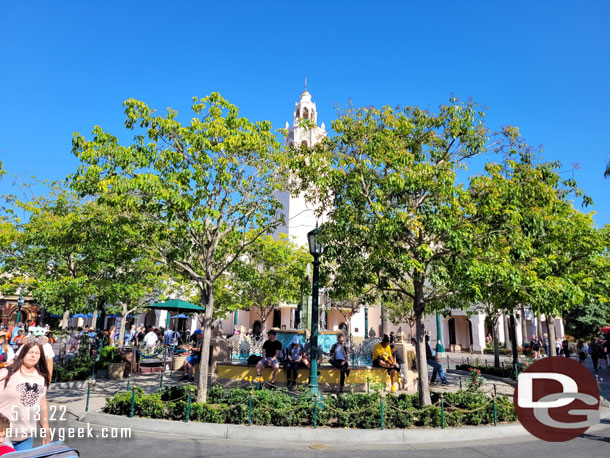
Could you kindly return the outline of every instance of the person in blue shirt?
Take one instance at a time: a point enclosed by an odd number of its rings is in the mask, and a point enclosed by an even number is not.
[[[294,336],[290,346],[285,349],[285,354],[284,367],[286,371],[287,379],[287,384],[289,389],[295,388],[298,375],[298,367],[302,360],[303,346],[300,342],[298,336]]]
[[[330,362],[332,366],[340,370],[340,386],[339,390],[341,394],[344,389],[345,379],[350,375],[349,362],[349,351],[347,347],[344,343],[344,337],[343,333],[337,334],[337,342],[331,347],[330,354]]]
[[[437,375],[438,374],[440,378],[443,385],[447,385],[448,383],[443,370],[442,364],[438,361],[438,357],[434,353],[431,347],[430,342],[430,336],[426,334],[425,338],[426,350],[426,356],[428,365],[432,367],[433,370],[430,382],[435,384]]]

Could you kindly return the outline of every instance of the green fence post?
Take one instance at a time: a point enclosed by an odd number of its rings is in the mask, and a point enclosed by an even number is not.
[[[128,378],[127,389],[128,392],[130,389],[130,378]]]
[[[493,402],[493,408],[494,422],[494,426],[498,425],[497,424],[497,412],[496,399],[494,395]]]
[[[447,370],[451,369],[450,368],[449,365],[450,367],[450,359],[448,354],[447,356]]]
[[[252,397],[250,394],[249,400],[249,404],[248,421],[248,426],[251,426],[252,418]]]
[[[188,398],[187,409],[185,422],[188,422],[190,417],[191,403],[191,392],[189,389]]]
[[[164,374],[162,371],[160,378],[160,382],[159,389],[161,390],[163,387],[163,378]]]
[[[318,428],[317,427],[317,414],[318,400],[318,396],[316,392],[314,402],[314,429]]]
[[[132,387],[132,393],[131,408],[129,417],[131,418],[134,416],[135,404],[135,387],[136,386]]]
[[[369,380],[367,377],[367,394],[369,394]]]
[[[441,414],[442,428],[445,429],[445,414],[444,403],[444,399],[442,395],[441,396]]]
[[[384,417],[383,402],[383,398],[380,398],[380,416],[381,430],[385,429],[384,428]]]
[[[459,381],[459,389],[462,390],[462,378],[460,378]]]
[[[90,399],[91,383],[88,383],[88,389],[86,403],[85,412],[88,412],[89,402]]]

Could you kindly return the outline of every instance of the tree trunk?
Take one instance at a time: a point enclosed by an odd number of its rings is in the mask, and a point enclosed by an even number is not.
[[[198,387],[197,402],[204,403],[207,401],[207,394],[209,370],[211,336],[212,330],[212,324],[214,300],[213,291],[213,284],[208,283],[206,286],[207,291],[202,289],[202,297],[208,297],[205,306],[205,311],[203,315],[203,340],[201,352],[199,371],[200,370]]]
[[[543,331],[541,319],[539,314],[536,317],[537,323],[537,327],[536,325],[537,331],[537,336],[539,340],[542,340],[543,338]]]
[[[527,324],[525,316],[525,311],[524,306],[521,306],[520,310],[521,314],[521,318],[522,338],[522,345],[523,345],[529,340],[527,334]]]
[[[518,353],[516,337],[516,325],[514,315],[512,312],[510,315],[510,326],[509,326],[511,338],[512,345],[513,359],[513,369],[517,372],[518,362]]]
[[[494,344],[494,367],[500,368],[499,342],[498,341],[498,316],[492,319],[492,336]]]
[[[431,400],[429,387],[428,374],[427,360],[426,356],[425,329],[423,321],[423,310],[415,313],[416,335],[417,344],[416,349],[418,377],[418,390],[420,407],[427,405],[431,405]]]
[[[68,328],[69,322],[70,311],[69,309],[65,309],[63,314],[61,326],[64,330]]]
[[[557,356],[555,342],[556,338],[555,325],[555,320],[554,315],[550,315],[550,323],[549,320],[549,314],[546,315],[547,327],[548,331],[549,353],[547,356]]]
[[[125,325],[127,321],[127,319],[128,311],[127,311],[123,308],[120,325],[119,334],[118,345],[123,347],[124,343]]]
[[[381,327],[380,338],[384,338],[383,337],[386,333],[386,310],[384,305],[381,305]]]

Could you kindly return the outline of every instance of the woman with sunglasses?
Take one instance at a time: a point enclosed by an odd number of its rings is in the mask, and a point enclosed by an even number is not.
[[[32,449],[33,445],[33,438],[36,433],[36,423],[40,422],[42,441],[43,445],[49,443],[49,436],[48,409],[46,395],[49,379],[48,369],[43,356],[43,347],[42,342],[39,338],[29,337],[24,340],[24,344],[19,354],[8,367],[0,369],[0,412],[11,420],[10,438],[16,451]]]

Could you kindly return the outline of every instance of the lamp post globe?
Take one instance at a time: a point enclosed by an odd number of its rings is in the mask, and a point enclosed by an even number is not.
[[[318,311],[319,287],[319,275],[320,257],[324,249],[324,247],[319,239],[319,230],[316,226],[314,230],[310,231],[307,235],[310,253],[314,257],[313,266],[312,297],[312,314],[310,324],[311,329],[310,348],[310,368],[309,387],[313,395],[319,393],[318,386]]]

